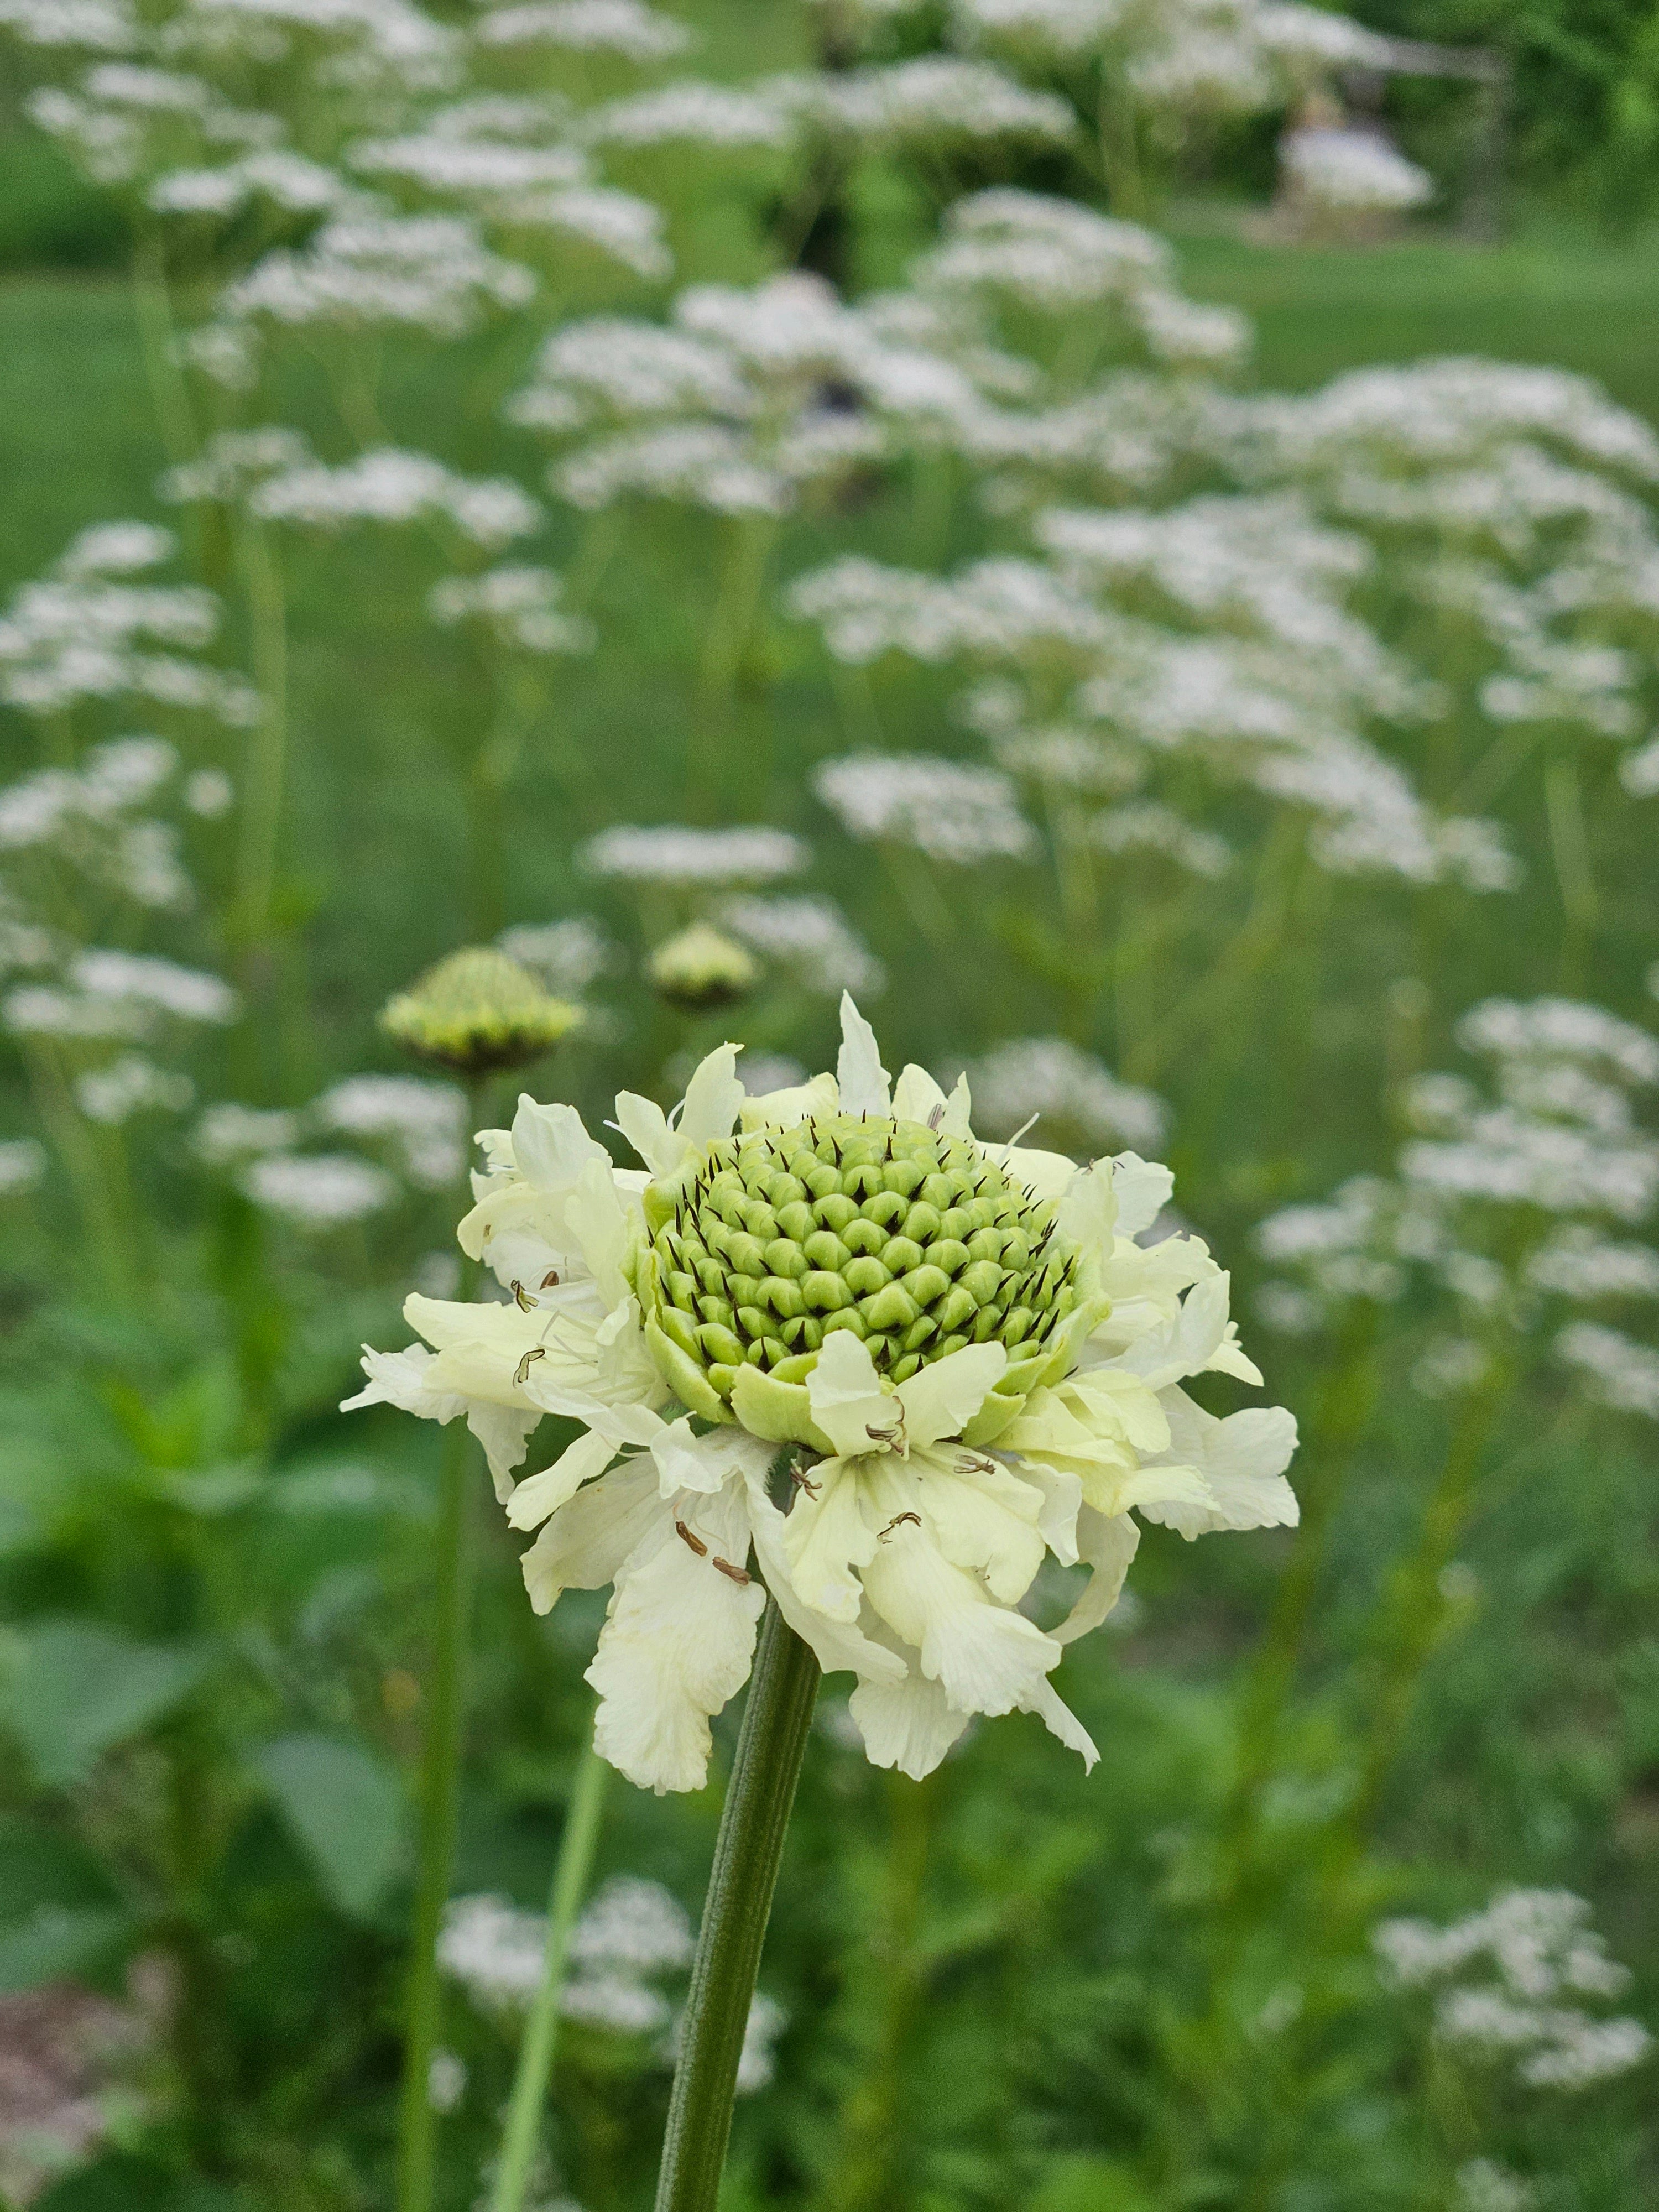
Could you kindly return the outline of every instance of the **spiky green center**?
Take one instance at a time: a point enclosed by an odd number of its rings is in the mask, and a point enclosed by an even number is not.
[[[915,1123],[838,1116],[744,1135],[711,1146],[705,1164],[673,1195],[672,1216],[655,1221],[641,1286],[649,1313],[725,1399],[745,1362],[786,1382],[804,1382],[827,1334],[845,1328],[866,1342],[878,1371],[896,1383],[966,1345],[999,1340],[1018,1359],[1038,1352],[1077,1302],[1074,1253],[1055,1234],[1053,1212],[972,1145]]]

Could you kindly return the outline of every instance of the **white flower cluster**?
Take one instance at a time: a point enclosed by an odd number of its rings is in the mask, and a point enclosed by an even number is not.
[[[168,470],[160,482],[161,495],[172,501],[244,502],[256,518],[331,530],[363,520],[389,526],[445,520],[471,543],[494,549],[538,530],[544,516],[537,503],[510,479],[467,477],[453,471],[430,454],[390,447],[374,448],[337,467],[318,460],[300,433],[270,425],[255,432],[216,434],[197,460]],[[440,621],[476,613],[507,619],[539,613],[561,625],[568,620],[556,613],[557,579],[544,569],[502,568],[484,578],[454,580],[460,599],[448,583],[438,586],[433,611]],[[538,650],[581,650],[580,644],[533,647]]]
[[[551,923],[517,925],[503,932],[497,941],[501,949],[531,971],[554,997],[577,1002],[597,979],[615,962],[616,948],[600,924],[590,915],[573,915]]]
[[[1154,1147],[1166,1133],[1168,1115],[1163,1101],[1146,1088],[1121,1083],[1099,1060],[1065,1038],[1049,1036],[1011,1040],[969,1063],[967,1073],[978,1114],[987,1127],[1012,1139],[1041,1120],[1046,1133],[1062,1139],[1061,1150],[1082,1150]]]
[[[497,644],[539,654],[580,654],[592,651],[599,640],[596,627],[586,618],[562,607],[563,580],[550,568],[524,565],[501,565],[477,575],[447,577],[433,587],[427,602],[428,614],[438,625],[450,628],[473,619],[482,624]]]
[[[763,883],[799,872],[808,862],[811,854],[803,841],[785,830],[763,826],[710,830],[668,824],[647,827],[618,825],[600,833],[580,848],[580,860],[592,873],[638,884],[709,886]]]
[[[46,769],[0,790],[0,860],[14,854],[14,871],[27,854],[68,867],[89,884],[112,891],[148,909],[179,908],[191,904],[194,890],[183,862],[176,824],[142,811],[178,778],[179,761],[174,746],[154,736],[125,736],[91,747],[77,769]],[[46,965],[57,939],[48,901],[36,923],[27,925],[14,896],[0,939],[0,967]],[[186,806],[199,787],[192,777],[181,787]]]
[[[1584,1312],[1659,1302],[1659,1249],[1609,1236],[1604,1224],[1642,1222],[1659,1206],[1659,1143],[1636,1121],[1632,1095],[1659,1086],[1659,1040],[1601,1009],[1576,1000],[1482,1001],[1457,1024],[1457,1042],[1492,1066],[1488,1094],[1462,1076],[1441,1073],[1417,1077],[1402,1102],[1421,1133],[1401,1146],[1395,1177],[1358,1176],[1325,1202],[1286,1207],[1259,1225],[1257,1249],[1280,1273],[1260,1293],[1262,1318],[1292,1334],[1318,1328],[1352,1299],[1391,1302],[1402,1296],[1414,1271],[1442,1288],[1478,1320],[1528,1334],[1555,1326],[1554,1350],[1604,1405],[1659,1419],[1659,1352]],[[1486,1370],[1486,1356],[1463,1339],[1441,1344],[1419,1379],[1441,1389],[1466,1388]]]
[[[678,20],[637,0],[495,0],[478,19],[473,34],[485,46],[545,46],[577,52],[611,53],[640,64],[665,59],[685,50],[692,42],[692,33]]]
[[[0,1005],[0,1022],[15,1036],[88,1040],[137,1040],[150,1037],[167,1021],[222,1026],[234,1020],[240,1008],[237,994],[221,977],[159,957],[103,948],[85,948],[70,953],[58,982],[16,986]]]
[[[131,580],[170,559],[176,547],[171,533],[150,525],[134,522],[99,525],[81,533],[44,578],[20,586],[0,613],[0,701],[33,714],[57,714],[82,701],[113,701],[131,697],[241,727],[258,719],[258,698],[245,683],[196,657],[213,641],[220,621],[218,602],[201,587]]]
[[[884,971],[832,900],[816,895],[768,896],[748,895],[727,900],[718,913],[721,924],[806,988],[839,997],[842,992],[875,996],[884,985]]]
[[[374,1074],[347,1078],[298,1110],[258,1109],[228,1100],[205,1108],[193,1132],[196,1152],[206,1166],[228,1172],[250,1201],[303,1230],[326,1231],[386,1210],[407,1188],[421,1193],[454,1188],[466,1163],[463,1093],[452,1084],[410,1076]],[[378,1156],[301,1147],[318,1139],[337,1142],[343,1136],[356,1139]]]
[[[1311,123],[1285,133],[1279,143],[1279,162],[1287,185],[1298,201],[1337,213],[1401,211],[1424,204],[1434,197],[1434,183],[1428,173],[1403,156],[1379,134],[1345,125]]]
[[[1629,1984],[1629,1972],[1608,1957],[1583,1899],[1568,1892],[1514,1888],[1497,1894],[1483,1911],[1444,1928],[1417,1918],[1383,1922],[1374,1930],[1373,1944],[1393,1983],[1404,1989],[1442,1986],[1435,2013],[1435,2033],[1443,2045],[1480,2056],[1513,2060],[1519,2081],[1528,2087],[1579,2090],[1626,2072],[1647,2057],[1654,2039],[1635,2019],[1597,2017],[1575,1999],[1617,1997]]]
[[[569,1977],[560,1994],[560,2010],[572,2021],[623,2037],[653,2037],[659,2063],[672,2063],[679,2005],[668,1990],[679,1991],[695,1950],[690,1921],[676,1899],[659,1884],[635,1877],[614,1877],[589,1901],[571,1936]],[[545,1919],[495,1896],[477,1895],[453,1899],[447,1910],[439,1943],[439,1963],[483,2012],[509,2018],[527,2008],[541,1983],[546,1932]],[[737,2081],[739,2094],[764,2087],[773,2071],[772,2047],[787,2021],[775,2002],[757,1992],[751,2000]]]
[[[813,789],[856,840],[913,847],[934,860],[968,866],[997,858],[1026,858],[1036,849],[1035,834],[1019,811],[1012,783],[999,771],[927,754],[887,755],[870,752],[852,755],[823,763],[812,774]]]

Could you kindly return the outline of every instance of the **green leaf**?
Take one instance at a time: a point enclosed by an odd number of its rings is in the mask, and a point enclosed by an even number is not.
[[[101,1753],[139,1733],[176,1705],[201,1679],[210,1656],[204,1650],[140,1643],[106,1625],[93,1621],[65,1620],[30,1624],[12,1632],[10,1664],[0,1691],[0,1717],[26,1747],[41,1783],[64,1787],[85,1778]]]
[[[127,1913],[117,1908],[73,1908],[42,1904],[19,1918],[0,1925],[0,1994],[15,1994],[87,1970],[102,1956],[115,1948],[128,1935],[132,1924]]]
[[[388,1763],[360,1742],[320,1735],[295,1735],[270,1741],[255,1754],[255,1764],[297,1844],[313,1866],[325,1893],[343,1912],[356,1918],[370,1915],[403,1863],[405,1837],[405,1802],[400,1780]]]

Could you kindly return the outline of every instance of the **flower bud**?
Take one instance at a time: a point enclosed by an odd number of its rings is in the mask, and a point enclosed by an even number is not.
[[[427,971],[409,991],[392,997],[380,1014],[380,1027],[416,1056],[464,1074],[475,1075],[524,1065],[538,1058],[583,1019],[580,1009],[545,992],[526,969],[494,947],[458,951]]]
[[[647,971],[653,988],[668,1004],[688,1010],[702,1010],[730,1004],[752,989],[758,972],[755,959],[743,945],[706,922],[696,922],[662,943],[651,956]]]

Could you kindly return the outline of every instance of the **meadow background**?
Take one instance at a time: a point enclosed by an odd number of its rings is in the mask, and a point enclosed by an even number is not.
[[[1064,1692],[1102,1745],[1088,1780],[1036,1726],[1015,1719],[975,1731],[927,1784],[872,1771],[824,1698],[760,1986],[775,2008],[768,2080],[738,2110],[731,2208],[815,2212],[1638,2212],[1659,2196],[1651,2070],[1638,2033],[1584,2042],[1586,2015],[1659,2026],[1654,665],[1659,447],[1585,429],[1599,401],[1472,406],[1438,457],[1403,437],[1359,456],[1428,490],[1414,519],[1342,507],[1341,453],[1283,474],[1309,527],[1349,531],[1371,548],[1369,568],[1284,562],[1439,688],[1420,711],[1355,681],[1333,711],[1398,766],[1431,819],[1469,812],[1499,824],[1503,864],[1325,865],[1321,826],[1347,818],[1219,770],[1200,732],[1170,749],[1109,706],[1091,722],[1070,703],[1091,675],[1113,682],[1116,632],[1079,644],[968,605],[933,657],[828,652],[785,590],[848,554],[933,575],[1030,549],[1024,517],[1048,504],[1164,514],[1261,491],[1192,423],[1212,391],[1312,394],[1348,372],[1434,357],[1537,363],[1657,425],[1659,70],[1636,9],[1377,6],[1377,30],[1503,49],[1514,62],[1500,227],[1475,239],[1458,227],[1468,118],[1457,90],[1403,80],[1384,96],[1398,142],[1437,178],[1437,199],[1407,221],[1273,228],[1273,143],[1308,86],[1161,137],[1143,117],[1144,209],[1171,246],[1170,290],[1243,313],[1245,354],[1146,352],[1116,279],[1048,319],[1016,301],[1000,339],[1084,392],[1115,373],[1182,396],[1140,481],[1069,458],[988,504],[1001,470],[884,415],[885,445],[803,475],[757,532],[702,488],[582,508],[546,483],[565,450],[500,408],[553,332],[586,315],[663,319],[678,284],[757,285],[792,259],[811,158],[843,228],[810,257],[856,299],[899,283],[957,198],[991,187],[1106,206],[1090,162],[1039,137],[606,144],[605,176],[661,209],[676,276],[568,254],[489,201],[458,204],[538,270],[531,299],[442,337],[409,323],[243,321],[258,334],[252,382],[179,365],[175,334],[217,316],[245,271],[274,252],[305,254],[316,210],[246,204],[222,220],[145,212],[149,179],[199,147],[100,183],[29,118],[97,59],[11,15],[0,153],[0,589],[21,593],[95,524],[139,520],[178,535],[135,580],[212,592],[216,628],[177,647],[211,683],[145,693],[143,622],[88,603],[134,580],[120,562],[0,615],[0,2201],[47,2212],[351,2212],[389,2203],[441,1438],[389,1411],[342,1417],[359,1346],[399,1342],[403,1295],[443,1281],[463,1165],[453,1087],[358,1093],[362,1076],[408,1077],[378,1012],[458,945],[507,934],[586,1018],[525,1081],[599,1125],[621,1086],[676,1097],[700,1051],[723,1038],[817,1067],[833,1050],[836,992],[850,981],[889,1056],[984,1072],[981,1092],[1080,1155],[1126,1144],[1169,1160],[1181,1218],[1232,1267],[1238,1315],[1274,1400],[1303,1422],[1301,1534],[1206,1547],[1150,1531],[1127,1598],[1064,1670]],[[591,1707],[583,1669],[602,1598],[533,1617],[480,1467],[480,1551],[454,1892],[540,1910]],[[569,2008],[535,2200],[605,2212],[647,2203],[666,2099],[672,1910],[654,1965],[589,1950],[610,1992]],[[252,523],[241,495],[169,501],[157,493],[218,431],[280,424],[345,469],[366,447],[435,453],[452,473],[514,481],[538,504],[510,550],[455,528],[428,501],[410,526]],[[1318,711],[1349,680],[1265,614],[1236,572],[1275,568],[1273,529],[1240,543],[1217,599],[1182,595],[1203,549],[1065,589],[1170,635],[1244,639],[1273,695]],[[945,21],[697,0],[678,11],[700,43],[642,68],[725,83],[937,48]],[[519,2018],[489,1977],[447,1984],[438,2203],[479,2202]],[[325,166],[365,138],[412,135],[456,88],[365,75],[343,102],[297,31],[258,96]],[[986,768],[998,738],[1004,779],[950,852],[910,815],[859,830],[819,770],[872,751]],[[720,1789],[650,1800],[610,1791],[598,1875],[657,1883],[695,1921]],[[561,577],[553,652],[433,621],[428,595],[446,573],[531,562]],[[630,872],[593,842],[619,825],[768,825],[802,841],[775,878],[659,853]],[[517,71],[480,80],[586,110],[632,95],[641,68],[616,54],[503,48]],[[1474,1146],[1437,1245],[1389,1245],[1413,1141]],[[726,1004],[653,985],[652,954],[700,917],[747,943]],[[1469,1010],[1561,998],[1613,1025],[1470,1050]],[[137,797],[65,798],[94,746],[160,732],[178,765],[137,771]],[[1261,1225],[1346,1179],[1392,1177],[1344,1226],[1265,1242]],[[1528,1987],[1524,1937],[1476,1919],[1508,1891],[1571,1893]],[[87,948],[137,952],[231,980],[234,1007],[152,975],[99,981]],[[1060,725],[1106,764],[1079,776],[1008,766],[1013,739]],[[1471,1932],[1413,1980],[1376,1929],[1413,1914]],[[767,405],[879,412],[811,360]],[[119,668],[20,691],[109,617]],[[1515,1112],[1503,1127],[1417,1081],[1440,1070],[1498,1084]],[[1582,1171],[1575,1196],[1504,1176],[1558,1133]],[[1462,1973],[1512,2007],[1460,2033],[1441,1986]],[[1456,556],[1519,596],[1461,601],[1424,564]],[[253,794],[274,790],[270,880],[250,891]],[[1164,811],[1118,834],[1088,827],[1138,789]],[[1527,2072],[1528,2053],[1590,2051],[1577,2077]],[[976,673],[1025,688],[965,721]],[[1599,1328],[1625,1349],[1561,1356],[1562,1331]],[[1493,712],[1494,672],[1548,691]],[[169,824],[112,858],[111,822]],[[1579,1231],[1589,1273],[1536,1263]],[[1541,453],[1562,473],[1538,494],[1513,452]],[[393,173],[407,211],[459,203]]]

